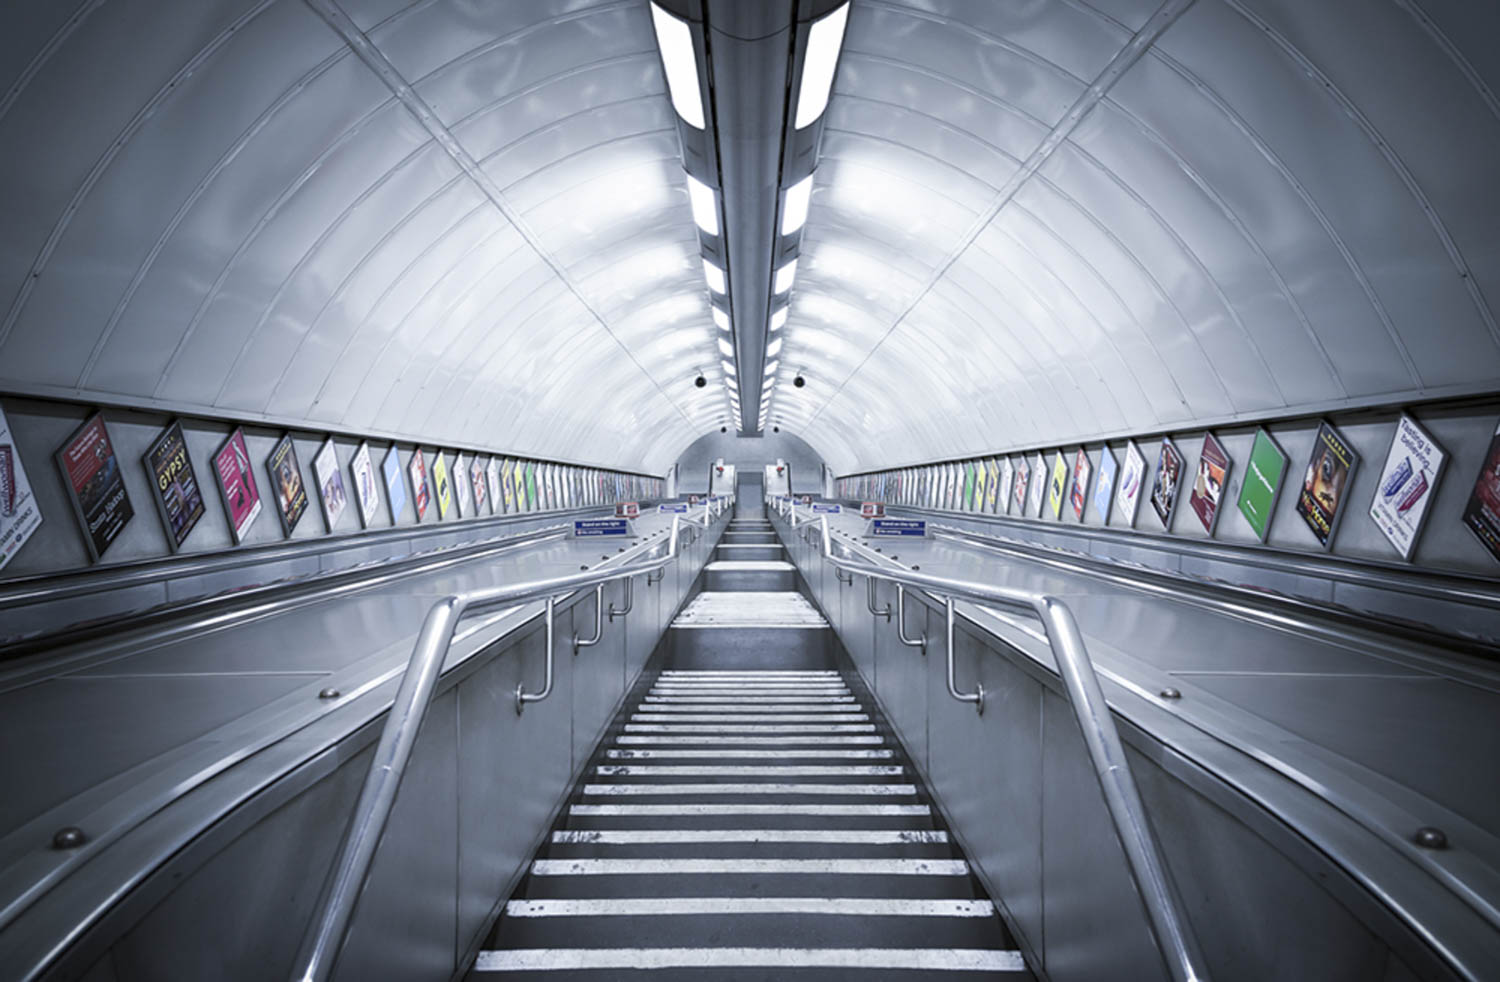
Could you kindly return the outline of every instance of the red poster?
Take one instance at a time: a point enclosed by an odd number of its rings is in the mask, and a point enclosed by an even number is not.
[[[121,471],[101,414],[97,414],[81,426],[56,454],[77,517],[85,533],[84,539],[93,559],[97,561],[121,533],[133,514]]]

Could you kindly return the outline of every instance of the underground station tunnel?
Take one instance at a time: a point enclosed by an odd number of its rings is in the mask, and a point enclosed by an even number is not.
[[[0,982],[1019,979],[1059,982],[1482,982],[1500,979],[1500,10],[1491,0],[11,0],[0,7]]]

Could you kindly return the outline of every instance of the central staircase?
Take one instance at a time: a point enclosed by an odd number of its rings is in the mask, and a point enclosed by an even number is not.
[[[647,972],[661,979],[907,979],[941,977],[1025,979],[1032,978],[992,905],[935,813],[914,771],[858,677],[838,670],[826,621],[793,586],[769,523],[735,521],[706,573],[705,586],[674,621],[663,663],[635,689],[477,959],[469,978],[631,979]]]

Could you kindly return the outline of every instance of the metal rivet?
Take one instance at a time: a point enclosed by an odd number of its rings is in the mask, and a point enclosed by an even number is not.
[[[331,687],[326,687],[318,692],[318,698],[323,700],[334,699],[340,697],[341,693],[337,688]]]
[[[586,571],[590,568],[585,564],[581,564],[580,566],[580,570]]]
[[[1181,692],[1175,688],[1168,687],[1160,690],[1159,695],[1162,699],[1175,700],[1181,698]]]
[[[52,848],[59,850],[67,850],[76,848],[82,845],[87,841],[85,833],[78,827],[68,826],[60,829],[53,835]]]
[[[1446,849],[1448,845],[1446,834],[1439,828],[1427,826],[1418,829],[1413,837],[1413,841],[1418,845],[1424,848],[1438,850]]]
[[[920,566],[918,565],[914,565],[910,568],[914,571],[918,571],[920,570]]]

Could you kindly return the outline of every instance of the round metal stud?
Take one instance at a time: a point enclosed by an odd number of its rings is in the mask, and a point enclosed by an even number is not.
[[[581,564],[580,566],[580,570],[585,571],[587,571],[589,567],[585,564]]]
[[[52,840],[52,848],[59,850],[69,850],[82,846],[87,840],[86,834],[79,828],[74,826],[66,826],[56,831]]]
[[[1448,848],[1448,840],[1446,835],[1442,830],[1435,827],[1426,826],[1418,829],[1413,836],[1413,841],[1418,845],[1427,849],[1440,850]]]
[[[326,687],[318,692],[318,698],[324,700],[335,699],[341,696],[340,690],[333,687]]]
[[[1177,688],[1167,687],[1159,691],[1159,696],[1164,699],[1171,700],[1181,699],[1181,693]]]
[[[917,565],[914,565],[911,567],[912,571],[920,571],[921,566]]]

